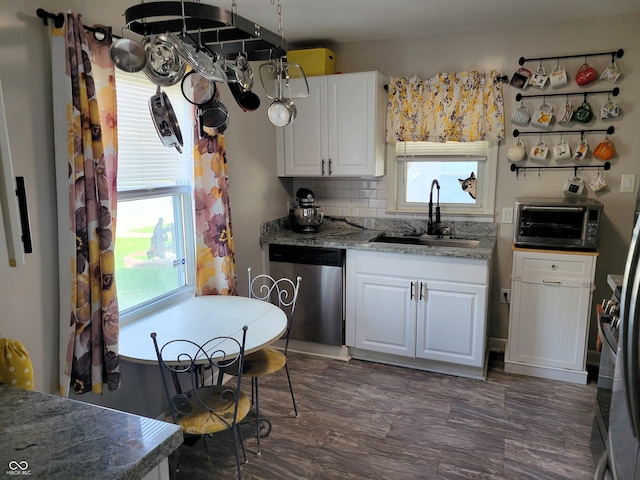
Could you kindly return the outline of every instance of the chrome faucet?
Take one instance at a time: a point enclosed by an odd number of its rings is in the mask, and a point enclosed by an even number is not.
[[[440,212],[439,197],[440,185],[437,179],[435,179],[432,181],[429,199],[429,204],[427,234],[432,235],[436,234],[440,235],[440,221],[441,223]],[[437,189],[437,199],[435,211],[435,222],[433,219],[433,193],[434,185]]]

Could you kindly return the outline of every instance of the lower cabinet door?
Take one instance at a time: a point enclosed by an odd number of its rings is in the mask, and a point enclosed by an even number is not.
[[[486,336],[485,315],[487,296],[487,286],[448,282],[425,281],[419,283],[416,349],[416,357],[444,362],[476,366],[484,365],[484,344]]]
[[[591,292],[589,284],[570,279],[560,279],[553,283],[542,283],[517,280],[513,282],[511,314],[508,361],[580,371],[585,369],[586,354],[585,347],[587,338]]]
[[[415,357],[415,324],[417,304],[414,296],[416,292],[417,282],[411,279],[373,275],[357,274],[355,289],[356,348],[403,356]]]

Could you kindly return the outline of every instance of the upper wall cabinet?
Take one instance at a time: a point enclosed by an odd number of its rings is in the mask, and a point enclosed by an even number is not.
[[[278,177],[320,177],[324,176],[345,177],[371,177],[384,175],[384,155],[385,147],[384,136],[387,95],[384,89],[386,78],[378,72],[355,73],[309,77],[309,97],[295,99],[297,118],[289,126],[277,129]],[[292,82],[302,80],[293,78]]]

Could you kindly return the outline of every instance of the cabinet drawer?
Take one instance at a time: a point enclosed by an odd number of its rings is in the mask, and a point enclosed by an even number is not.
[[[559,278],[581,280],[592,280],[596,257],[592,255],[564,254],[552,254],[540,252],[516,252],[514,259],[514,267],[513,272],[515,277],[519,277],[523,280],[538,280]]]

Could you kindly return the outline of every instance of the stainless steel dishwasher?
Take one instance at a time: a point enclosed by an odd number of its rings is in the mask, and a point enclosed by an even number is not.
[[[343,282],[344,250],[339,249],[271,244],[269,248],[270,273],[273,278],[287,277],[293,279],[298,276],[302,276],[290,338],[296,340],[332,345],[344,345]]]

